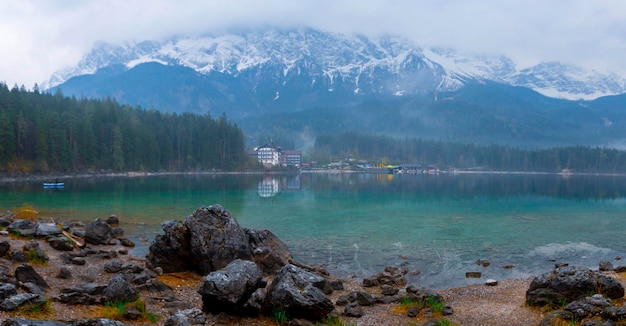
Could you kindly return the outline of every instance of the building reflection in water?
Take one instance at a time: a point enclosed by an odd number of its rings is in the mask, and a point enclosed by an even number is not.
[[[273,197],[281,193],[282,190],[285,189],[290,191],[297,190],[301,190],[300,175],[293,176],[266,176],[262,179],[259,182],[257,190],[258,196],[264,198],[268,198]]]

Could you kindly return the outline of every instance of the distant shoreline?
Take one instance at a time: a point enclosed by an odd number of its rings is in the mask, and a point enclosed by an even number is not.
[[[135,171],[121,172],[81,173],[70,174],[66,173],[54,174],[40,174],[16,175],[0,174],[0,183],[5,183],[31,181],[48,181],[72,179],[87,178],[130,177],[162,176],[171,175],[264,175],[271,174],[275,175],[288,174],[388,174],[386,170],[365,170],[361,171],[349,170],[321,169],[319,170],[301,170],[295,171],[291,170],[279,171],[195,171],[163,172],[139,172]],[[481,170],[458,169],[451,173],[447,172],[437,173],[443,175],[468,174],[503,175],[560,175],[564,177],[577,176],[603,176],[626,177],[626,173],[572,172],[565,173],[561,172],[547,172],[513,171]],[[420,174],[406,174],[409,175],[422,175]]]

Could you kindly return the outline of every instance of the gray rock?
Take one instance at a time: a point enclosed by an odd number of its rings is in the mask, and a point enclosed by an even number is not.
[[[63,237],[52,237],[47,240],[51,247],[57,250],[62,251],[73,251],[74,247],[74,246],[67,238]]]
[[[123,316],[125,319],[130,320],[136,320],[142,317],[142,313],[136,308],[131,306],[127,308]]]
[[[31,293],[42,295],[45,295],[45,293],[40,287],[35,284],[31,282],[21,283],[21,288],[25,290],[26,292]]]
[[[207,207],[202,207],[198,209],[189,217],[184,222],[190,233],[190,241],[193,265],[198,267],[202,273],[208,273],[222,268],[235,259],[252,260],[252,255],[248,241],[247,233],[243,230],[229,212],[219,205],[214,205]]]
[[[110,232],[111,238],[117,239],[124,236],[124,231],[122,228],[118,227],[112,227]]]
[[[614,269],[615,272],[617,273],[621,273],[626,272],[626,266],[616,266]]]
[[[624,296],[624,288],[618,281],[611,277],[584,267],[572,267],[566,266],[543,274],[534,278],[529,287],[526,293],[526,301],[529,306],[541,306],[556,302],[571,302],[583,298],[591,293],[600,293],[612,299],[620,298]]]
[[[98,303],[99,300],[96,296],[85,293],[77,292],[72,292],[68,293],[61,293],[57,298],[58,301],[65,304],[78,305],[92,305]]]
[[[37,223],[29,220],[19,219],[12,222],[6,229],[10,232],[16,233],[22,236],[27,236],[31,235],[34,236],[37,231]]]
[[[498,285],[498,281],[494,279],[488,279],[485,281],[485,285],[490,286],[496,286]]]
[[[408,294],[410,294],[412,298],[422,302],[425,302],[430,297],[432,297],[432,300],[439,302],[443,302],[442,296],[434,290],[423,287],[419,287],[414,285],[410,285],[405,289]]]
[[[265,300],[267,292],[265,288],[259,288],[253,292],[250,296],[250,297],[243,306],[244,310],[250,312],[262,312],[263,308],[263,304]]]
[[[29,320],[13,317],[14,318],[9,318],[2,322],[1,326],[69,326],[70,324],[58,321],[42,320]]]
[[[292,258],[285,245],[269,231],[259,231],[241,228],[229,212],[219,205],[213,205],[208,207],[201,207],[183,221],[166,221],[161,224],[165,234],[157,236],[150,247],[147,258],[151,268],[160,267],[167,273],[191,270],[195,270],[205,275],[213,271],[219,270],[235,259],[252,260],[266,272],[274,272]]]
[[[74,322],[72,326],[125,326],[125,324],[119,321],[103,318],[91,318],[93,319],[88,319]]]
[[[400,303],[405,297],[401,294],[398,293],[398,294],[387,296],[380,296],[375,298],[377,304],[378,303],[386,304],[395,303]]]
[[[59,271],[56,276],[56,278],[63,279],[67,280],[72,278],[72,274],[70,270],[66,267],[61,267],[59,270]]]
[[[601,315],[603,319],[608,320],[618,321],[621,320],[626,319],[626,307],[622,306],[623,307],[608,307],[604,309]]]
[[[14,216],[12,217],[0,215],[0,227],[4,228],[8,226],[13,222]]]
[[[248,300],[251,294],[264,285],[262,278],[264,273],[261,270],[254,262],[237,259],[228,264],[224,269],[212,272],[204,277],[198,292],[202,297],[204,311],[214,313],[225,312],[234,314],[243,312],[243,306]]]
[[[359,305],[355,303],[351,303],[346,306],[344,310],[344,314],[349,317],[353,317],[358,318],[362,317],[364,313],[362,309]]]
[[[339,306],[344,306],[351,302],[351,298],[350,294],[345,294],[339,296],[336,301],[335,304]]]
[[[614,269],[613,265],[611,262],[607,261],[600,261],[599,264],[599,271],[613,271]]]
[[[71,259],[70,262],[72,264],[81,266],[86,264],[86,260],[84,258],[80,257],[75,257]]]
[[[121,245],[125,247],[129,247],[130,248],[135,247],[135,243],[129,239],[125,238],[120,238],[118,239]]]
[[[381,293],[386,296],[391,296],[397,294],[399,291],[399,289],[395,288],[392,286],[385,284],[381,286]]]
[[[142,291],[146,291],[152,293],[157,293],[169,291],[172,291],[172,288],[157,279],[153,278],[148,280],[143,284],[137,287],[138,290]]]
[[[419,313],[420,309],[417,307],[412,307],[408,310],[407,315],[408,317],[412,318],[416,317]]]
[[[350,300],[356,302],[361,306],[370,306],[374,305],[376,301],[374,297],[368,293],[363,291],[357,291],[352,293],[354,300]]]
[[[16,251],[14,250],[9,253],[8,257],[11,261],[23,263],[28,262],[28,257],[25,252],[20,251]]]
[[[36,271],[33,267],[27,264],[22,264],[17,267],[14,273],[17,280],[23,283],[31,282],[42,288],[46,289],[50,287],[43,278]]]
[[[340,280],[331,280],[330,283],[331,287],[335,290],[342,290],[344,289],[343,282]]]
[[[177,313],[167,318],[164,324],[164,326],[190,326],[192,325],[187,316],[183,315],[181,315]]]
[[[116,273],[122,270],[122,261],[121,261],[117,259],[113,259],[115,260],[108,261],[104,266],[104,271],[108,273]]]
[[[17,294],[16,288],[14,284],[8,283],[0,283],[0,302],[5,299],[9,297]]]
[[[248,237],[248,241],[252,255],[252,258],[263,271],[267,273],[274,273],[287,264],[292,260],[291,254],[286,245],[277,237],[271,232],[267,230],[244,229],[244,230]]]
[[[204,325],[207,321],[206,317],[201,310],[196,308],[188,309],[176,313],[168,318],[165,323],[166,326],[173,326],[196,325]]]
[[[104,221],[100,219],[96,219],[87,225],[84,236],[85,241],[90,244],[108,244],[112,238],[111,233],[111,227]]]
[[[47,236],[58,235],[62,233],[62,230],[58,228],[56,224],[54,223],[45,223],[39,222],[37,225],[36,233],[35,235],[42,238]]]
[[[3,257],[9,252],[10,248],[10,243],[7,241],[0,241],[0,257]]]
[[[22,294],[17,294],[9,297],[3,300],[0,304],[0,309],[7,311],[13,311],[24,305],[29,304],[42,306],[46,303],[46,299],[38,294],[28,293],[20,293]]]
[[[481,278],[482,274],[481,272],[472,271],[470,272],[466,272],[466,278]]]
[[[191,258],[190,235],[186,225],[179,221],[170,220],[162,222],[161,226],[164,231],[165,235],[157,235],[150,247],[147,258],[152,268],[161,267],[164,273],[168,273],[186,271],[195,269],[191,265]]]
[[[268,290],[265,305],[267,311],[271,311],[275,308],[279,307],[285,310],[287,315],[291,318],[301,318],[316,321],[325,318],[334,308],[333,304],[315,284],[319,282],[320,276],[316,275],[296,266],[289,264],[279,270]]]
[[[374,287],[379,285],[380,284],[377,278],[375,277],[371,277],[373,278],[364,278],[362,282],[363,287]]]
[[[128,302],[136,300],[138,297],[137,293],[135,289],[130,283],[126,281],[122,275],[118,274],[113,277],[109,282],[107,286],[103,292],[103,297],[106,302],[123,301],[128,301]]]
[[[73,293],[75,292],[80,293],[84,293],[92,295],[102,295],[104,291],[106,288],[106,286],[100,285],[93,283],[81,283],[74,287],[66,288],[62,289],[61,292],[64,293]]]
[[[106,223],[113,227],[115,227],[119,225],[119,218],[115,215],[111,215],[106,219]]]
[[[8,283],[9,282],[14,282],[14,278],[10,271],[11,271],[12,263],[8,260],[0,258],[0,282]]]

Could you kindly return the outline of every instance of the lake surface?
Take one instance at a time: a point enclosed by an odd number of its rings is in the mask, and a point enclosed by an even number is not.
[[[66,179],[63,190],[43,190],[40,182],[15,182],[0,184],[0,210],[9,210],[27,204],[37,208],[40,218],[53,217],[57,220],[72,219],[87,221],[115,214],[119,217],[127,236],[140,245],[131,253],[145,256],[148,243],[140,241],[142,234],[150,241],[161,232],[160,222],[171,219],[183,219],[198,207],[219,203],[232,213],[242,226],[270,230],[287,244],[296,260],[306,263],[322,263],[333,275],[367,277],[379,272],[387,265],[404,266],[411,271],[420,270],[421,274],[409,276],[409,281],[425,287],[444,288],[483,282],[487,278],[527,277],[548,271],[560,262],[597,268],[599,260],[608,260],[617,266],[626,264],[615,258],[626,256],[626,177],[617,176],[465,174],[447,175],[309,174],[294,175],[179,175]],[[464,274],[469,271],[482,271],[482,279],[467,279]],[[475,263],[480,259],[490,260],[491,265],[483,268]],[[503,265],[515,265],[509,269]]]

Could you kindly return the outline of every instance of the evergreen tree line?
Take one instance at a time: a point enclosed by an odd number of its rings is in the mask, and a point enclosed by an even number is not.
[[[246,162],[243,133],[237,125],[229,122],[224,115],[214,120],[210,115],[166,113],[118,104],[114,99],[80,99],[65,97],[59,91],[55,94],[40,93],[36,86],[33,91],[28,91],[22,86],[9,89],[5,83],[0,83],[0,172],[13,173],[62,171],[71,172],[91,170],[136,171],[176,171],[217,169],[230,170],[241,168]]]
[[[390,137],[349,132],[338,134],[327,134],[317,137],[311,157],[320,162],[324,162],[349,157],[356,159],[366,159],[373,163],[389,163],[393,164],[410,163],[426,165],[435,164],[440,167],[453,166],[457,168],[510,171],[539,172],[559,172],[566,168],[573,172],[590,173],[626,173],[626,152],[610,148],[577,146],[542,149],[523,149],[510,147],[502,145],[489,145],[481,146],[473,144],[453,143],[419,139],[397,139]]]

